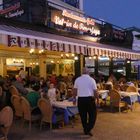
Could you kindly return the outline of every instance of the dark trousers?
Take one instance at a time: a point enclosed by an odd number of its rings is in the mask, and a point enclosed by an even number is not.
[[[95,101],[96,100],[91,97],[78,97],[78,108],[81,119],[82,125],[85,133],[86,133],[90,132],[93,127],[94,127],[96,119],[97,113]]]

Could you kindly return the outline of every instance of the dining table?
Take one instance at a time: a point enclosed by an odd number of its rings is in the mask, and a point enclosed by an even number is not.
[[[73,104],[73,101],[65,100],[61,101],[56,101],[52,103],[54,104],[52,104],[55,109],[63,111],[62,110],[64,111],[64,120],[65,124],[68,124],[71,117],[72,117],[79,113],[78,110],[78,108],[76,104]]]
[[[101,97],[101,99],[106,99],[108,97],[109,91],[110,90],[98,90],[99,97]]]
[[[139,97],[139,93],[137,92],[131,92],[123,91],[119,91],[120,94],[122,98],[122,100],[127,102],[131,107],[132,108],[134,103],[138,101]]]

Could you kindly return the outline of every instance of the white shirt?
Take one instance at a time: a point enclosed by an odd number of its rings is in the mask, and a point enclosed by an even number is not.
[[[52,103],[56,101],[56,89],[54,88],[50,89],[48,91],[48,96],[50,100],[51,104]]]
[[[19,76],[23,79],[27,78],[26,77],[26,72],[23,70],[22,69],[19,73]]]
[[[77,96],[80,97],[85,97],[94,96],[94,90],[97,90],[97,88],[95,80],[92,78],[87,74],[83,74],[83,75],[76,79],[74,84],[74,88],[78,89],[77,90]]]

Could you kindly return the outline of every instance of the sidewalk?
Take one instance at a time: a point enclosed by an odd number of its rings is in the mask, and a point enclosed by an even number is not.
[[[41,131],[39,130],[39,126],[37,126],[33,125],[31,132],[29,132],[27,126],[22,129],[20,128],[18,124],[14,125],[10,131],[9,138],[8,140],[56,140],[85,140],[83,139],[90,140],[139,140],[140,138],[140,131],[139,133],[140,125],[140,105],[138,104],[136,104],[136,105],[133,112],[129,111],[128,113],[124,112],[120,113],[117,112],[113,113],[100,110],[98,113],[96,124],[94,129],[93,130],[93,137],[83,135],[82,127],[80,121],[81,120],[77,120],[73,129],[71,125],[70,125],[63,127],[65,128],[54,129],[51,131],[50,131],[45,128]]]

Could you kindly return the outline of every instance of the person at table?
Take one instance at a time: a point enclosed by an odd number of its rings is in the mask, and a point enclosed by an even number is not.
[[[41,113],[40,110],[37,105],[38,101],[40,98],[41,97],[39,91],[40,87],[39,84],[35,83],[36,84],[32,85],[32,88],[33,90],[29,92],[26,96],[26,98],[29,102],[32,109],[33,109],[32,113],[35,114],[40,114]]]
[[[12,85],[14,85],[16,87],[20,94],[24,96],[25,95],[29,92],[28,91],[24,86],[24,84],[23,79],[22,79],[19,77],[18,76],[16,80],[15,76],[13,79],[12,77]]]
[[[29,92],[26,96],[26,97],[30,104],[32,108],[33,108],[37,107],[37,103],[39,98],[40,98],[40,94],[39,91],[40,87],[36,82],[33,86],[32,84],[32,91]]]
[[[117,80],[116,79],[114,75],[112,74],[110,74],[109,79],[108,77],[107,83],[112,82],[110,83],[115,84]]]
[[[94,79],[89,76],[89,72],[87,68],[83,68],[82,73],[82,75],[75,80],[74,87],[73,91],[74,97],[78,96],[78,108],[82,124],[84,130],[84,134],[92,136],[92,135],[91,131],[95,124],[97,114],[95,101],[97,98],[97,103],[99,106],[99,99],[97,89],[96,83]]]
[[[26,79],[27,74],[26,71],[25,72],[23,68],[21,68],[19,72],[19,77],[23,78],[21,79]]]
[[[122,74],[119,80],[119,84],[122,85],[126,83],[126,77],[123,75]]]
[[[47,95],[52,105],[54,101],[55,103],[57,99],[58,101],[60,97],[59,94],[58,90],[55,88],[53,83],[50,83],[50,88],[48,90],[48,94]]]

